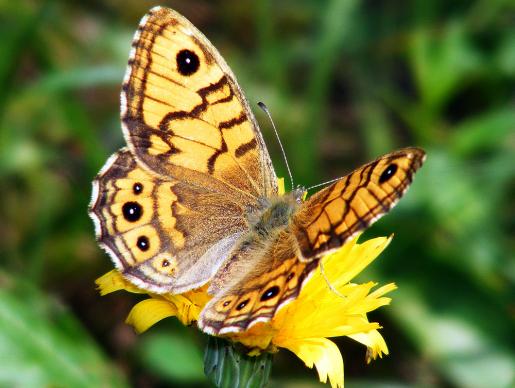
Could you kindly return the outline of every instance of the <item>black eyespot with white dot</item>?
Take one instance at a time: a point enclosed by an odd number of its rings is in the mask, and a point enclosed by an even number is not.
[[[143,213],[143,210],[140,204],[136,202],[128,202],[123,205],[122,210],[123,215],[126,220],[130,222],[134,222],[138,221],[141,217]]]
[[[148,250],[150,246],[148,238],[145,236],[139,236],[136,244],[138,248],[142,251],[146,251]]]
[[[161,266],[164,268],[169,266],[170,264],[169,260],[165,259],[163,259],[161,263]]]
[[[223,303],[223,307],[227,307],[230,303],[232,301],[228,300]]]
[[[198,55],[192,51],[184,49],[177,53],[176,59],[177,67],[180,74],[184,76],[189,76],[193,74],[198,70],[200,65],[200,61]]]
[[[398,168],[396,164],[395,163],[391,163],[393,164],[388,165],[384,171],[382,173],[379,178],[379,183],[381,184],[386,182],[392,178],[396,172]]]
[[[240,311],[241,310],[249,303],[250,299],[247,299],[238,304],[238,307],[237,305],[236,310]]]
[[[141,183],[137,182],[138,183],[134,183],[133,188],[133,193],[136,195],[140,194],[143,190],[143,185]]]
[[[278,295],[280,290],[281,289],[277,286],[275,286],[268,288],[261,296],[260,301],[266,301],[271,299]]]

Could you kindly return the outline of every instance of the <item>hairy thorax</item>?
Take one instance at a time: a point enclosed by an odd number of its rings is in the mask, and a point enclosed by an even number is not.
[[[289,193],[272,198],[264,198],[260,200],[261,206],[257,209],[253,209],[247,213],[247,218],[250,225],[250,233],[263,238],[267,238],[277,233],[289,225],[292,217],[302,202],[304,190],[297,189]]]

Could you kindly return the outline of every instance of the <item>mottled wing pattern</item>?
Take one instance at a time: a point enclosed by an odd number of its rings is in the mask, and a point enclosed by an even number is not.
[[[227,271],[227,275],[222,282],[223,286],[217,290],[213,298],[205,307],[201,313],[198,324],[202,330],[212,335],[219,335],[245,331],[258,322],[266,322],[272,319],[278,310],[297,298],[303,285],[318,266],[318,260],[313,260],[309,262],[301,262],[296,254],[295,243],[295,237],[288,231],[283,231],[265,248],[260,249],[250,245],[248,250],[243,245],[226,263],[226,268],[221,268],[220,272]],[[244,265],[246,270],[241,271]]]
[[[383,156],[374,161],[367,164],[310,197],[301,207],[292,222],[292,229],[296,237],[302,260],[311,260],[341,246],[359,232],[365,229],[390,210],[405,193],[411,182],[414,174],[421,166],[425,158],[425,152],[418,148],[407,148]]]
[[[143,18],[135,35],[121,95],[121,110],[122,124],[127,142],[137,159],[149,169],[163,176],[172,176],[190,182],[206,181],[208,176],[239,190],[242,196],[252,197],[269,196],[277,193],[276,177],[261,134],[251,111],[240,89],[232,72],[212,44],[186,19],[171,9],[155,7]]]
[[[90,215],[95,222],[97,239],[102,247],[109,253],[117,268],[125,277],[141,288],[156,292],[181,293],[200,286],[210,280],[223,262],[243,231],[249,228],[244,217],[245,208],[237,202],[231,202],[230,197],[208,187],[193,186],[173,178],[165,178],[147,171],[139,166],[130,151],[123,149],[111,157],[94,181]]]

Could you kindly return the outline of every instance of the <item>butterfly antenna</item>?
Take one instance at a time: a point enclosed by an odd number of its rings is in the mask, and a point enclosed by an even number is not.
[[[345,177],[340,177],[338,178],[332,179],[328,181],[311,186],[306,189],[306,191],[322,186],[325,186],[340,180],[344,178]]]
[[[292,191],[294,188],[294,184],[292,175],[286,155],[285,151],[274,123],[270,113],[266,105],[262,102],[258,102],[258,106],[266,113],[271,123],[282,153],[290,179]]]

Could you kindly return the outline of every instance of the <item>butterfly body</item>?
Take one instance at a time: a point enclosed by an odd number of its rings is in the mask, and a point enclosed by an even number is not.
[[[128,145],[110,157],[94,181],[90,213],[95,223],[97,239],[110,256],[118,270],[130,281],[139,287],[152,292],[178,294],[209,284],[209,293],[214,296],[201,313],[198,324],[205,332],[218,335],[243,331],[257,323],[269,321],[280,308],[296,298],[305,282],[317,267],[322,256],[338,248],[391,209],[406,190],[425,157],[424,151],[418,148],[408,148],[385,155],[363,166],[304,200],[304,191],[300,188],[280,196],[274,170],[260,131],[248,104],[231,70],[210,42],[186,19],[170,9],[157,7],[143,18],[135,35],[121,94],[121,116],[123,132]]]
[[[273,198],[261,198],[259,202],[263,204],[263,207],[257,210],[251,210],[247,215],[251,232],[266,238],[271,235],[274,231],[288,226],[291,220],[292,215],[295,213],[301,202],[301,196],[295,192],[291,192],[281,196],[277,196]]]

